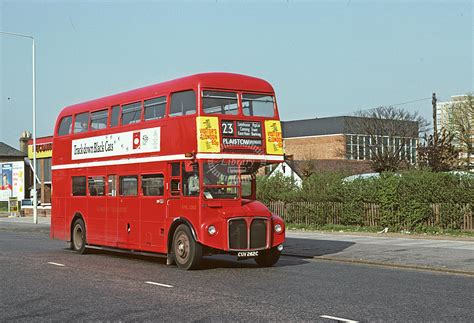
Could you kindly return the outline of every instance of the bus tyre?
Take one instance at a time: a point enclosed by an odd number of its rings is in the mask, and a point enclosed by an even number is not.
[[[85,253],[86,241],[86,231],[84,222],[82,219],[78,219],[74,222],[73,226],[71,240],[71,245],[73,250],[80,254],[84,254]]]
[[[174,256],[175,262],[178,268],[186,270],[198,268],[202,257],[202,246],[194,240],[189,227],[184,224],[182,224],[177,227],[173,237],[172,250]]]
[[[270,267],[277,263],[280,257],[281,253],[282,252],[278,251],[276,247],[273,248],[268,250],[262,251],[260,255],[255,258],[254,258],[257,264],[261,267]]]

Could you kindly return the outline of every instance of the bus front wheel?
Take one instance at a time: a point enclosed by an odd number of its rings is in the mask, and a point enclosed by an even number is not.
[[[85,253],[86,241],[86,234],[85,225],[83,220],[79,218],[74,222],[73,227],[71,238],[71,245],[73,250],[80,254],[84,254]]]
[[[178,268],[187,270],[191,269],[195,269],[199,266],[202,256],[202,247],[199,243],[195,241],[188,226],[184,224],[180,224],[177,228],[174,234],[173,239],[172,249],[174,256],[175,261]]]
[[[270,267],[276,264],[280,258],[281,252],[277,250],[277,248],[276,247],[271,249],[263,251],[262,253],[255,258],[255,261],[259,266],[264,267]]]

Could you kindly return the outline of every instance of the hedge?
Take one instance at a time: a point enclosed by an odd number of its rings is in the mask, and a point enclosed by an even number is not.
[[[314,174],[304,180],[301,189],[291,179],[278,175],[258,178],[257,193],[258,199],[267,204],[276,207],[274,202],[281,202],[285,204],[285,215],[288,222],[298,223],[295,219],[304,217],[306,222],[317,225],[331,224],[354,225],[370,225],[375,223],[379,226],[401,229],[413,230],[422,228],[426,226],[437,226],[448,229],[466,229],[466,216],[471,216],[471,223],[474,209],[474,176],[445,173],[437,173],[421,170],[413,170],[395,174],[391,173],[382,173],[380,177],[367,179],[358,179],[351,181],[344,180],[346,174],[340,173],[322,173]]]

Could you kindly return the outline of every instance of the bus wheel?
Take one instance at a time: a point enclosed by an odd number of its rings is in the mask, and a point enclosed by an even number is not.
[[[71,239],[72,241],[71,246],[72,244],[72,249],[80,254],[84,254],[85,253],[86,241],[86,232],[84,223],[82,219],[78,219],[74,222]]]
[[[254,258],[257,264],[262,267],[270,267],[277,263],[280,257],[281,253],[282,252],[278,251],[276,247],[269,250],[262,251],[260,255],[255,258]]]
[[[188,226],[181,223],[177,228],[174,234],[173,239],[172,249],[174,256],[175,261],[178,268],[186,270],[192,269],[196,269],[199,265],[202,255],[202,246],[195,241]]]

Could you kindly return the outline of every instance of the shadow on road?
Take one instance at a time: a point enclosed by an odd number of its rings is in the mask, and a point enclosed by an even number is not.
[[[224,268],[254,269],[259,267],[253,259],[243,260],[238,261],[237,257],[229,255],[215,255],[211,256],[204,256],[199,270],[206,270]],[[131,254],[118,251],[91,249],[87,249],[87,254],[100,255],[121,258],[130,260],[131,259],[139,260],[145,262],[158,264],[166,266],[166,258],[161,256],[154,256]],[[274,267],[283,267],[301,265],[307,263],[307,261],[300,259],[282,257]],[[65,250],[72,252],[70,249],[65,248]]]
[[[286,238],[283,254],[285,255],[294,256],[306,257],[311,258],[317,256],[322,256],[337,253],[355,244],[354,242],[342,241],[320,240],[307,239],[295,238]]]

